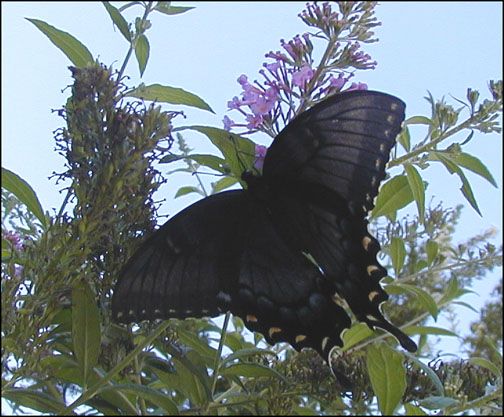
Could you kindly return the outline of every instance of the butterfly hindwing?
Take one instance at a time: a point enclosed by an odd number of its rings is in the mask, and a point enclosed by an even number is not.
[[[249,329],[262,333],[270,344],[278,342],[288,342],[297,350],[307,347],[315,348],[327,361],[329,351],[336,345],[342,346],[341,332],[350,326],[351,322],[344,309],[332,302],[332,292],[318,267],[305,256],[287,242],[279,231],[268,208],[252,197],[247,216],[249,220],[247,229],[242,237],[246,242],[240,261],[241,266],[236,295],[237,299],[230,306],[231,313],[241,317]]]

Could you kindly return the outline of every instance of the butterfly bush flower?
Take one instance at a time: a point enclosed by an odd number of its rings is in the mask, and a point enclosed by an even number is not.
[[[20,235],[16,232],[8,231],[3,233],[3,237],[13,245],[14,250],[19,251],[23,250],[23,244]]]
[[[374,42],[372,29],[379,24],[374,16],[375,2],[340,2],[336,5],[325,2],[321,4],[307,3],[305,9],[298,16],[313,31],[294,36],[290,41],[280,40],[281,50],[268,52],[265,56],[269,61],[265,63],[259,73],[262,79],[251,82],[245,74],[237,78],[242,90],[240,97],[234,97],[228,103],[228,109],[242,113],[245,122],[236,122],[225,116],[223,120],[225,129],[242,128],[242,133],[264,132],[273,137],[295,116],[326,97],[344,90],[367,89],[367,84],[360,82],[353,82],[348,86],[349,81],[357,70],[365,70],[374,69],[377,63],[361,49],[363,43]],[[316,62],[313,54],[314,48],[325,44],[325,50],[320,60]]]
[[[262,171],[265,157],[268,149],[266,146],[256,144],[255,147],[255,158],[254,167],[260,171]]]

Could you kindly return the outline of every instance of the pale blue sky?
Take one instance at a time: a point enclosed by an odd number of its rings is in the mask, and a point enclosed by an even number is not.
[[[60,91],[71,83],[68,59],[24,17],[37,18],[72,34],[87,46],[93,55],[108,65],[120,66],[127,50],[126,42],[120,33],[114,30],[104,7],[98,2],[2,2],[2,166],[15,172],[31,184],[46,211],[59,207],[63,198],[53,180],[47,180],[53,171],[62,172],[64,160],[54,150],[53,132],[64,121],[50,111],[61,107],[69,93]],[[429,105],[423,98],[429,90],[435,97],[446,96],[465,97],[467,87],[479,89],[483,97],[488,97],[487,80],[502,78],[502,2],[384,2],[377,7],[377,15],[383,25],[375,29],[380,42],[364,47],[378,63],[376,70],[359,72],[354,80],[368,83],[370,89],[379,90],[398,96],[407,103],[407,116],[429,113]],[[151,49],[151,57],[142,81],[180,87],[199,95],[213,108],[216,114],[185,108],[186,120],[177,119],[180,124],[205,124],[221,127],[227,101],[241,92],[236,80],[241,73],[256,79],[267,51],[280,49],[279,39],[288,39],[307,30],[297,15],[304,7],[304,2],[264,2],[260,3],[208,2],[182,2],[175,5],[197,6],[194,10],[179,16],[152,15],[153,28],[148,32]],[[497,243],[502,241],[502,140],[500,135],[487,135],[475,139],[466,149],[486,163],[499,185],[498,190],[475,175],[468,174],[483,215],[482,219],[470,208],[465,208],[457,237],[462,240],[491,227],[499,228]],[[449,176],[444,169],[435,168],[428,171],[429,195],[443,200],[447,206],[466,204],[459,191],[459,178]],[[167,198],[161,213],[172,215],[195,200],[189,196],[173,201],[172,197],[180,185],[195,185],[190,177],[180,176],[169,180],[159,195]],[[499,269],[475,288],[479,295],[466,296],[463,300],[480,307],[502,273]],[[203,137],[195,137],[189,143],[198,153],[212,151]],[[126,71],[137,83],[138,69],[134,59]],[[475,319],[478,315],[462,309],[462,323]],[[452,351],[458,346],[442,343],[443,349]],[[129,11],[129,18],[138,15]]]

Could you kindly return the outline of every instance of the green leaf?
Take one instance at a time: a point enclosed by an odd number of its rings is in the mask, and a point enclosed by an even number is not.
[[[216,349],[215,349],[208,345],[208,343],[202,340],[195,334],[187,331],[180,326],[177,326],[176,329],[179,340],[185,345],[193,349],[198,352],[201,357],[207,365],[213,365],[213,362],[216,355]]]
[[[466,199],[479,215],[482,217],[482,215],[480,211],[477,203],[469,183],[467,179],[464,174],[461,172],[458,174],[462,181],[463,185],[461,188],[462,193]]]
[[[478,314],[481,312],[473,306],[465,302],[461,301],[453,301],[451,304],[459,305],[465,307]]]
[[[496,376],[499,378],[502,378],[502,368],[493,363],[487,359],[482,357],[472,357],[467,361],[470,363],[477,366],[482,367],[489,370],[490,371]]]
[[[405,410],[405,415],[412,416],[422,416],[427,415],[421,408],[412,404],[406,403],[408,404],[404,404]]]
[[[403,267],[406,256],[406,252],[405,245],[403,239],[396,237],[392,237],[390,247],[390,254],[392,262],[396,277],[399,276],[400,272]]]
[[[16,196],[41,223],[44,229],[47,229],[48,224],[41,205],[36,194],[30,185],[24,180],[16,174],[6,168],[2,168],[2,188],[4,188]]]
[[[429,265],[432,265],[438,254],[439,248],[439,247],[438,243],[433,240],[429,239],[426,244],[426,251]]]
[[[214,194],[222,191],[232,186],[238,182],[239,181],[235,177],[227,176],[223,178],[214,183],[212,183],[212,194]]]
[[[438,394],[442,396],[444,395],[444,386],[437,374],[426,364],[419,359],[419,358],[412,354],[408,352],[402,352],[411,362],[422,370],[427,376],[431,381],[436,389]]]
[[[158,2],[158,3],[154,9],[155,10],[164,14],[170,15],[174,15],[184,13],[195,8],[193,7],[172,6],[171,7],[170,2]]]
[[[184,356],[180,356],[172,361],[175,363],[177,372],[181,379],[181,387],[186,395],[188,397],[195,403],[201,405],[211,400],[211,394],[209,386],[209,378],[206,371],[206,366],[198,353],[194,351],[190,351]]]
[[[392,415],[400,403],[406,388],[406,372],[403,365],[403,356],[390,348],[384,343],[383,343],[368,346],[366,359],[368,372],[374,393],[376,394],[380,411],[384,415]]]
[[[342,352],[346,351],[360,342],[366,339],[374,334],[372,330],[364,323],[355,323],[350,329],[346,329],[342,334],[343,344]]]
[[[147,86],[142,83],[140,86],[126,94],[125,96],[134,97],[151,101],[164,102],[179,105],[185,105],[213,112],[209,105],[196,95],[179,88],[165,86],[158,84],[153,84]]]
[[[2,390],[2,397],[12,402],[17,406],[27,407],[40,412],[58,415],[65,406],[59,399],[43,392],[40,392],[36,390],[27,388],[7,388]]]
[[[142,5],[141,1],[132,1],[130,2],[125,4],[118,9],[119,12],[122,12],[127,9],[135,5]]]
[[[461,192],[469,203],[477,212],[481,217],[482,215],[476,201],[469,183],[462,170],[457,164],[450,156],[450,155],[444,152],[430,152],[429,157],[434,160],[438,160],[442,162],[450,173],[452,174],[456,173],[458,175],[462,182]]]
[[[453,406],[460,402],[450,397],[438,396],[431,396],[418,401],[422,407],[424,407],[432,410],[437,409],[443,409],[448,407]]]
[[[190,186],[185,186],[180,188],[179,189],[173,198],[177,198],[181,196],[186,195],[193,192],[198,194],[202,196],[204,196],[204,194],[198,187]]]
[[[221,367],[220,374],[224,376],[240,376],[253,378],[262,377],[269,377],[281,379],[282,381],[286,382],[285,377],[275,370],[264,365],[256,363],[239,363],[237,364],[233,364],[222,369]]]
[[[439,302],[440,306],[447,303],[459,297],[464,294],[466,290],[460,287],[459,283],[457,279],[458,278],[453,278],[448,281],[448,284],[445,292],[441,298]]]
[[[101,346],[100,315],[93,293],[86,282],[81,281],[74,285],[72,292],[72,331],[73,347],[76,358],[83,374],[84,384],[88,384],[89,375],[92,371],[93,367],[97,364]]]
[[[169,415],[178,415],[179,413],[176,403],[164,393],[156,390],[144,385],[138,384],[118,384],[105,386],[98,392],[105,392],[111,390],[126,393],[140,397],[152,403],[158,407],[164,412]]]
[[[410,132],[407,126],[404,126],[404,127],[399,135],[397,139],[398,143],[400,143],[407,152],[410,152],[411,146]]]
[[[435,335],[444,336],[459,337],[458,335],[446,329],[437,327],[429,326],[409,326],[402,329],[405,334],[412,335],[416,334],[423,335]]]
[[[229,168],[226,163],[224,159],[213,155],[196,154],[194,155],[190,155],[189,157],[200,165],[208,167],[224,174],[229,173]]]
[[[273,351],[260,348],[246,348],[240,349],[235,351],[222,360],[221,365],[222,366],[237,359],[249,358],[253,356],[260,355],[267,355],[276,356],[276,353]]]
[[[1,258],[2,256],[2,262],[7,261],[11,258],[13,250],[12,245],[10,241],[8,241],[2,237],[2,253]]]
[[[70,60],[74,66],[81,68],[93,63],[94,61],[92,54],[89,51],[80,41],[68,33],[60,30],[40,20],[27,18],[27,20],[34,24],[38,29],[48,37],[50,41],[58,47]]]
[[[150,46],[147,37],[142,33],[138,38],[135,45],[135,53],[139,66],[140,76],[143,76],[149,57],[150,50]]]
[[[112,5],[107,0],[102,2],[114,24],[118,27],[119,30],[126,39],[130,42],[131,40],[131,35],[128,24],[117,8]]]
[[[422,225],[423,224],[425,215],[425,190],[424,183],[420,175],[417,170],[413,165],[406,163],[404,166],[407,176],[408,181],[414,198],[416,202],[419,214],[419,219]]]
[[[477,158],[472,155],[462,152],[451,156],[452,159],[459,165],[471,171],[484,178],[491,183],[494,187],[498,187],[496,182],[492,175],[486,166]]]
[[[405,126],[406,125],[411,125],[416,124],[429,125],[429,127],[432,123],[431,119],[427,118],[429,117],[421,116],[413,116],[404,121]]]
[[[205,166],[212,169],[224,174],[228,174],[230,170],[226,163],[224,159],[221,158],[214,155],[207,154],[203,154],[181,155],[169,154],[162,158],[159,162],[162,163],[170,163],[178,161],[187,159],[192,160],[202,166]]]
[[[246,186],[241,180],[241,176],[243,172],[252,168],[255,158],[255,143],[248,139],[219,128],[204,126],[189,126],[184,129],[189,129],[197,131],[206,135],[210,140],[219,150],[222,154],[233,176],[240,180],[241,186]]]
[[[418,287],[412,285],[400,283],[386,285],[386,289],[388,293],[395,294],[399,294],[406,291],[415,295],[416,297],[416,301],[420,303],[430,314],[436,321],[439,311],[436,302],[429,293]]]
[[[397,175],[383,185],[377,197],[375,206],[371,215],[374,219],[383,215],[388,216],[394,215],[397,211],[410,203],[414,198],[407,177],[404,175]]]

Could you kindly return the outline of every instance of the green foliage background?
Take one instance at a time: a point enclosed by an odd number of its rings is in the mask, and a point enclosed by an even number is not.
[[[198,181],[180,189],[177,195],[191,193],[208,194],[199,175],[204,168],[227,175],[212,186],[212,194],[239,182],[243,162],[236,154],[252,155],[253,141],[235,134],[230,148],[229,133],[211,126],[180,125],[180,113],[164,109],[173,103],[213,111],[203,99],[185,90],[161,84],[130,86],[124,77],[128,61],[135,58],[141,75],[150,61],[149,16],[154,13],[175,17],[191,8],[173,6],[168,2],[128,3],[120,9],[104,1],[104,9],[127,42],[129,51],[117,73],[96,61],[87,48],[73,36],[38,19],[28,19],[69,58],[74,82],[68,99],[60,113],[66,125],[55,133],[57,151],[67,160],[66,169],[55,177],[65,187],[66,199],[56,215],[44,211],[33,189],[15,173],[2,168],[2,395],[18,414],[30,409],[52,414],[84,413],[123,414],[351,414],[432,413],[440,408],[446,414],[470,410],[495,415],[502,411],[502,323],[502,284],[495,290],[497,301],[488,303],[474,327],[474,334],[465,340],[468,357],[445,361],[437,358],[430,340],[438,335],[458,337],[451,330],[427,325],[427,320],[458,304],[473,282],[502,263],[502,249],[489,244],[490,232],[461,243],[453,240],[461,208],[429,207],[426,183],[422,174],[434,164],[441,164],[448,174],[460,177],[461,195],[479,214],[480,210],[466,172],[471,171],[495,186],[495,181],[483,162],[463,149],[468,142],[479,140],[480,133],[499,132],[498,114],[502,111],[502,82],[489,82],[490,92],[484,94],[468,88],[466,100],[449,102],[428,96],[432,114],[411,117],[407,120],[372,215],[373,223],[391,276],[384,280],[392,300],[384,306],[386,314],[408,334],[418,336],[420,349],[416,356],[397,350],[393,339],[357,323],[344,335],[345,345],[333,360],[338,371],[351,377],[354,386],[351,397],[345,396],[338,382],[314,351],[296,353],[285,345],[267,346],[259,333],[249,337],[240,319],[227,317],[222,328],[210,320],[191,319],[126,327],[110,322],[110,291],[120,269],[143,236],[153,231],[157,215],[154,193],[172,172],[161,174],[171,162],[185,163],[175,170],[193,174]],[[184,142],[186,130],[200,132],[214,144],[221,155],[195,154]],[[398,209],[414,203],[418,213],[414,219],[398,218]],[[139,7],[140,16],[129,24],[121,13],[128,7]],[[411,137],[410,126],[423,126],[425,137],[420,140]],[[21,249],[12,235],[28,236]],[[341,3],[341,8],[375,7]]]

